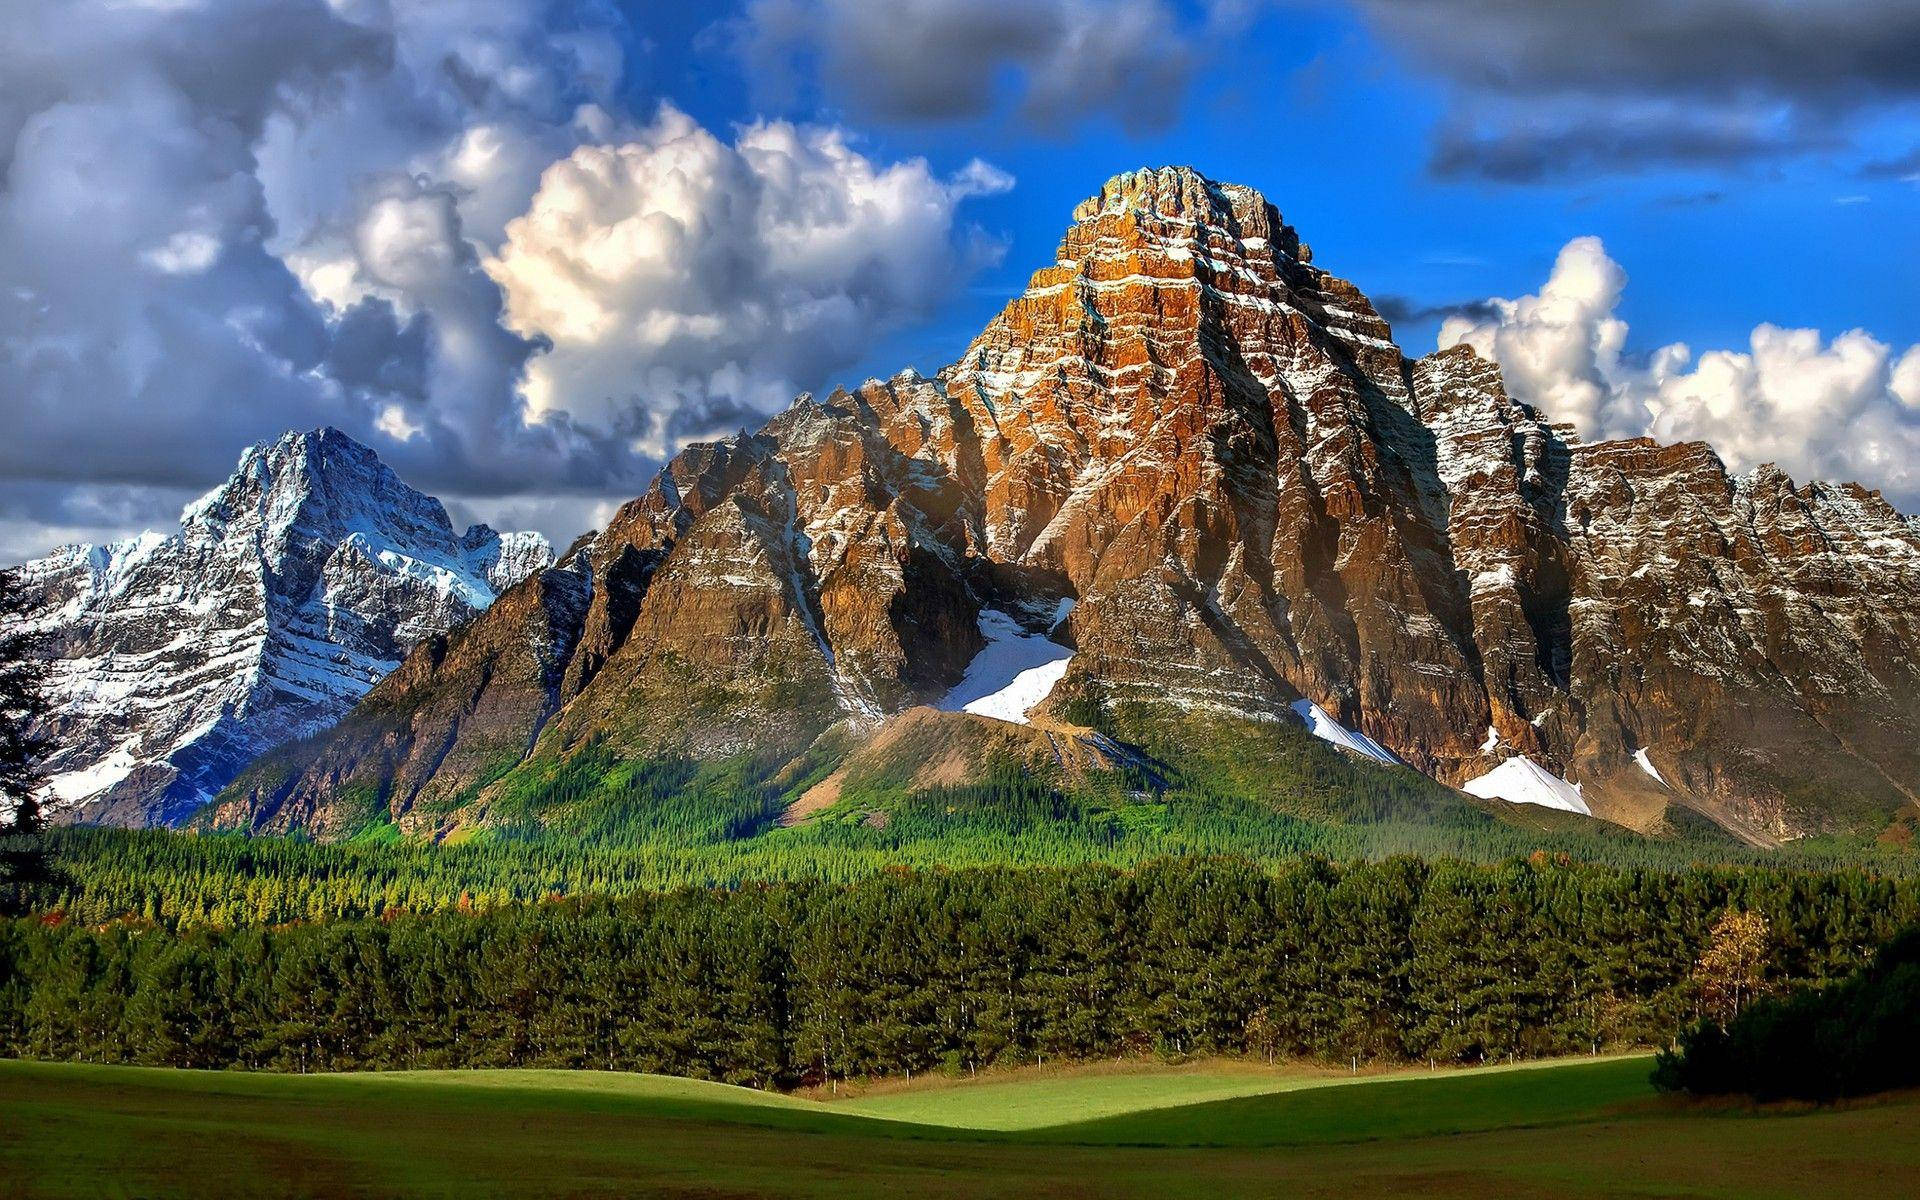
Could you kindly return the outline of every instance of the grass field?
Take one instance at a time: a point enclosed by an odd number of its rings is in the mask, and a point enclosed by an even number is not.
[[[1304,1090],[1422,1078],[1462,1079],[1469,1076],[1564,1065],[1541,1062],[1491,1067],[1471,1072],[1407,1069],[1354,1075],[1339,1069],[1291,1064],[1277,1068],[1236,1060],[1210,1060],[1176,1068],[1142,1061],[1078,1066],[1063,1070],[1006,1072],[978,1080],[936,1078],[905,1087],[892,1080],[871,1093],[837,1102],[836,1111],[964,1130],[1028,1131],[1050,1137],[1108,1141],[1107,1122],[1129,1116],[1161,1128],[1178,1117],[1163,1110],[1192,1108],[1210,1132],[1185,1139],[1214,1145],[1223,1134],[1222,1118],[1236,1109],[1215,1102]],[[1644,1093],[1646,1066],[1617,1075],[1592,1076],[1612,1081],[1629,1097]],[[1247,1111],[1266,1112],[1272,1105],[1255,1103]],[[1587,1105],[1620,1098],[1610,1095],[1602,1100],[1590,1097]],[[1156,1144],[1167,1135],[1148,1137],[1145,1144]],[[1263,1140],[1278,1133],[1251,1135]],[[1316,1097],[1316,1108],[1328,1103]]]
[[[391,1073],[307,1077],[0,1062],[0,1196],[461,1196],[826,1197],[911,1196],[1201,1197],[1531,1196],[1856,1197],[1912,1195],[1920,1172],[1920,1095],[1830,1109],[1755,1111],[1657,1097],[1646,1085],[1647,1059],[1629,1058],[1417,1076],[1347,1076],[1226,1064],[1187,1069],[1089,1069],[960,1084],[937,1080],[829,1103],[660,1077],[537,1071]]]

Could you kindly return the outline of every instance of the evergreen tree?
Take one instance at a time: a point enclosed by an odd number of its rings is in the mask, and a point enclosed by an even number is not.
[[[43,782],[39,766],[46,745],[34,730],[37,720],[47,712],[42,687],[46,667],[37,636],[21,626],[27,604],[18,570],[0,571],[0,811],[11,810],[5,825],[0,825],[0,912],[26,910],[33,890],[48,881],[48,862],[38,801],[35,794]]]

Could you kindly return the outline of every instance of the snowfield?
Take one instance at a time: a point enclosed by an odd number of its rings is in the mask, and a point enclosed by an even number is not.
[[[1580,787],[1552,774],[1525,756],[1517,756],[1503,762],[1492,771],[1462,785],[1462,790],[1474,796],[1522,804],[1532,804],[1591,816],[1591,811],[1583,799]]]
[[[1290,709],[1306,723],[1309,732],[1314,736],[1347,751],[1387,764],[1398,765],[1402,761],[1390,751],[1361,732],[1349,729],[1337,722],[1322,708],[1310,700],[1303,699],[1293,703]]]
[[[1029,712],[1047,698],[1064,673],[1074,651],[1044,636],[1027,633],[1008,613],[987,608],[979,614],[978,627],[987,644],[972,660],[961,682],[935,706],[943,711],[960,711],[1026,725]]]
[[[1658,770],[1651,762],[1645,748],[1635,750],[1633,757],[1637,765],[1648,775],[1664,787],[1670,787]]]

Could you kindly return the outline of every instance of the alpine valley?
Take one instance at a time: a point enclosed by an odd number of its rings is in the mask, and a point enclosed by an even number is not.
[[[452,531],[439,505],[400,484],[366,450],[324,430],[249,451],[232,481],[187,512],[180,535],[59,553],[28,568],[62,653],[54,788],[76,819],[346,837],[376,828],[433,840],[520,828],[589,835],[651,821],[706,821],[725,838],[811,821],[885,828],[902,806],[1007,778],[1145,807],[1173,786],[1235,794],[1293,816],[1340,816],[1339,792],[1390,786],[1432,810],[1624,827],[1653,836],[1708,830],[1762,847],[1811,834],[1899,831],[1914,818],[1920,757],[1920,525],[1854,484],[1796,484],[1769,466],[1735,477],[1707,445],[1583,440],[1505,394],[1498,369],[1465,346],[1410,360],[1365,295],[1315,264],[1309,248],[1260,193],[1172,167],[1116,176],[1080,206],[1050,262],[949,367],[799,400],[755,432],[686,448],[609,523],[553,561],[532,537]],[[1308,796],[1272,782],[1305,755],[1326,785]]]

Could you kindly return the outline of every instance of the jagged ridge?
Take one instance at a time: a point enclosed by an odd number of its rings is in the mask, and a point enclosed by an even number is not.
[[[409,698],[482,676],[460,711],[480,712],[489,689],[559,677],[489,741],[549,762],[580,753],[792,756],[829,730],[857,740],[908,707],[939,699],[981,647],[981,609],[1009,612],[1038,634],[1072,601],[1056,637],[1075,653],[1036,717],[1155,704],[1280,722],[1303,697],[1441,781],[1461,785],[1518,753],[1575,782],[1594,813],[1646,828],[1672,803],[1696,807],[1756,841],[1824,828],[1873,827],[1914,798],[1920,532],[1876,495],[1851,486],[1795,486],[1770,468],[1735,481],[1707,446],[1584,442],[1503,393],[1496,369],[1463,348],[1409,361],[1363,294],[1314,265],[1310,251],[1259,193],[1174,168],[1118,176],[1079,208],[1056,257],[938,378],[909,373],[795,405],[755,434],[688,449],[571,562],[592,594],[583,606],[536,580],[457,643],[423,655],[375,694],[387,712],[409,712],[405,730],[383,725],[370,697],[351,738],[316,747],[303,770],[275,764],[222,798],[216,822],[265,829],[321,824],[345,780],[379,788],[386,811],[421,833],[486,819],[488,789],[505,760],[465,753],[461,719]],[[481,635],[537,609],[573,648],[565,661],[499,669],[509,638]],[[397,772],[357,748],[380,728],[437,766]]]

